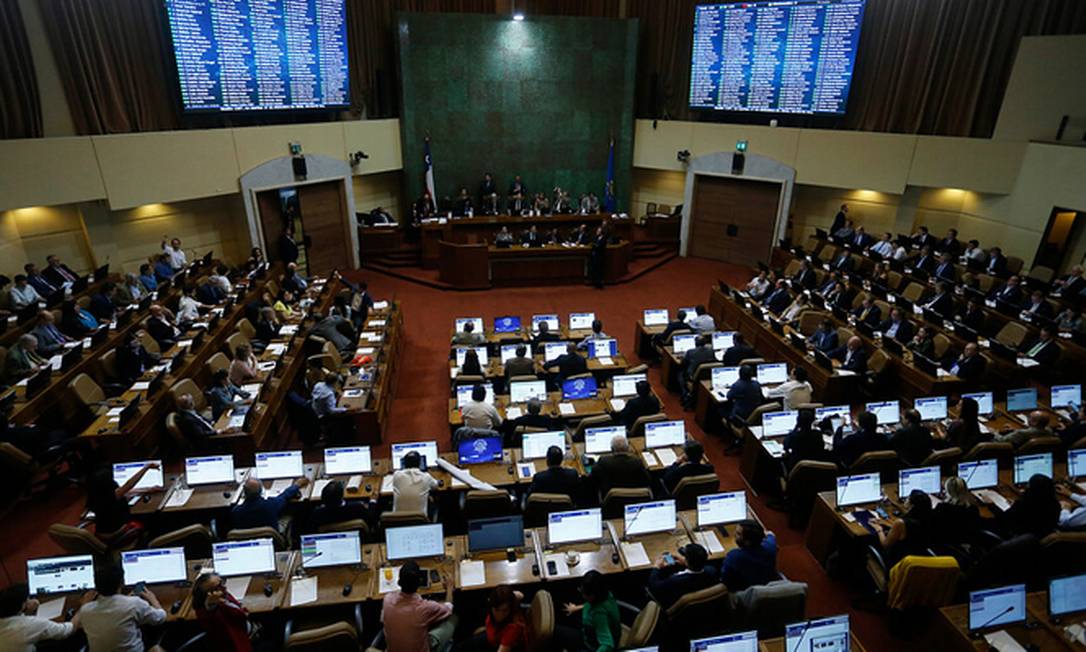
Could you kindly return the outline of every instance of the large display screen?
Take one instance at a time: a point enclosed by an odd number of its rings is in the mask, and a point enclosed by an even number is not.
[[[183,108],[187,111],[226,112],[329,108],[350,105],[345,0],[165,0],[179,77]]]
[[[759,1],[697,6],[695,10],[690,93],[690,107],[697,109],[712,109],[725,111],[839,115],[845,113],[853,74],[866,0],[759,0]]]

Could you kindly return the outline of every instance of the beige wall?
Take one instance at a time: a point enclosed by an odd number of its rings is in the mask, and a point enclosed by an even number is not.
[[[817,228],[828,229],[842,204],[849,204],[849,218],[859,225],[863,225],[867,232],[876,237],[884,231],[894,231],[896,218],[901,200],[901,195],[864,190],[847,190],[800,184],[796,184],[793,191],[793,204],[791,212],[792,234],[793,241],[801,242]]]
[[[18,0],[31,50],[41,103],[44,137],[72,136],[76,134],[54,56],[45,33],[43,21],[37,0]]]
[[[1086,35],[1064,36],[1024,37],[1020,43],[994,134],[995,139],[1024,141],[1033,140],[1053,140],[1063,114],[1086,119]]]
[[[639,217],[646,214],[646,204],[650,202],[659,205],[667,205],[673,207],[684,202],[685,173],[681,171],[668,171],[634,167],[631,177],[632,186],[630,216]]]
[[[0,233],[3,237],[4,267],[0,272],[7,274],[20,273],[25,262],[33,262],[42,268],[47,255],[54,254],[77,272],[88,272],[94,269],[94,261],[86,240],[82,218],[79,207],[74,205],[20,209],[0,213]]]
[[[398,221],[403,222],[405,218],[409,216],[409,208],[402,196],[403,177],[402,172],[396,171],[374,174],[360,175],[353,177],[353,190],[355,198],[355,208],[357,213],[367,213],[378,207],[382,207],[387,211]]]

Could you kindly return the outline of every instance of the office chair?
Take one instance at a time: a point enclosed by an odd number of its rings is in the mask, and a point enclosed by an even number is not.
[[[214,530],[216,521],[212,520],[210,526],[197,523],[160,535],[150,540],[147,544],[147,548],[183,547],[186,559],[210,559],[212,555],[212,543],[217,539]]]
[[[719,478],[713,473],[701,475],[683,477],[676,485],[671,493],[676,503],[676,510],[691,510],[696,508],[697,498],[703,495],[719,492]]]
[[[571,497],[564,494],[559,494],[536,492],[527,495],[524,500],[523,509],[523,520],[525,527],[547,527],[549,513],[571,510],[575,507]]]

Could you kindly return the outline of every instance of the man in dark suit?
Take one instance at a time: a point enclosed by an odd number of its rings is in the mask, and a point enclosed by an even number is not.
[[[922,416],[915,408],[904,411],[902,426],[893,433],[889,439],[890,447],[896,451],[899,457],[906,466],[917,466],[926,460],[933,450],[933,441],[931,432],[922,424]]]
[[[157,363],[158,357],[150,354],[144,347],[134,331],[127,331],[122,344],[115,349],[115,369],[118,383],[127,387],[138,380],[145,371]]]
[[[198,449],[207,445],[210,437],[222,433],[214,428],[213,424],[195,410],[193,397],[189,394],[184,394],[177,398],[178,411],[176,418],[177,425],[186,440],[194,443]]]
[[[1053,288],[1062,298],[1074,298],[1084,290],[1086,290],[1086,278],[1081,265],[1076,265],[1071,268],[1069,273],[1058,278],[1053,283]]]
[[[537,247],[542,246],[543,242],[542,237],[538,232],[536,226],[533,224],[528,231],[523,234],[521,240],[522,245],[526,245],[530,247]]]
[[[926,246],[929,247],[934,245],[936,241],[935,237],[930,234],[928,228],[925,226],[919,226],[917,232],[910,237],[913,245],[921,248]]]
[[[687,314],[685,310],[680,309],[677,314],[676,319],[669,322],[662,333],[657,334],[653,338],[654,343],[661,346],[665,344],[674,332],[680,330],[689,330],[690,326],[686,322]]]
[[[979,380],[983,374],[986,367],[986,360],[979,352],[978,345],[974,342],[968,342],[965,346],[961,355],[945,366],[948,372],[968,382]]]
[[[666,610],[672,606],[684,596],[718,584],[720,580],[718,570],[714,567],[706,565],[708,555],[704,547],[697,543],[689,543],[679,548],[674,555],[674,563],[669,564],[662,556],[657,561],[649,576],[647,588],[652,597]]]
[[[851,252],[847,250],[842,250],[839,255],[835,258],[831,264],[831,269],[842,272],[848,272],[854,269],[854,261]]]
[[[296,296],[302,294],[309,286],[309,280],[299,271],[296,263],[290,263],[286,265],[286,270],[282,280],[282,288],[295,294]]]
[[[538,325],[538,332],[533,337],[531,342],[533,350],[539,351],[541,344],[545,342],[555,342],[561,340],[560,334],[550,331],[548,322],[540,322]]]
[[[701,444],[693,440],[684,443],[684,453],[672,465],[665,469],[662,480],[665,487],[669,493],[674,491],[679,482],[684,478],[710,474],[714,474],[716,470],[710,465],[703,462],[704,450]]]
[[[381,206],[376,206],[368,215],[366,219],[367,223],[371,226],[381,226],[394,225],[396,224],[395,220],[390,213]]]
[[[829,231],[830,235],[836,232],[845,226],[847,220],[848,204],[842,204],[831,225]]]
[[[840,347],[828,355],[830,357],[841,361],[840,369],[863,375],[867,369],[867,355],[864,349],[862,340],[857,336],[852,336],[844,346]]]
[[[66,283],[73,283],[78,280],[79,276],[66,265],[60,261],[56,255],[50,255],[46,257],[47,267],[42,273],[46,280],[54,287],[59,288]]]
[[[986,318],[986,314],[979,299],[975,298],[971,298],[966,305],[961,308],[958,314],[958,321],[967,327],[977,332],[981,332],[984,326]]]
[[[808,337],[809,344],[815,349],[827,354],[838,348],[839,344],[837,330],[833,322],[828,319],[823,319],[814,333]]]
[[[1056,315],[1052,307],[1045,298],[1043,292],[1039,290],[1033,290],[1028,300],[1023,306],[1023,311],[1033,316],[1041,318],[1045,320],[1051,320]]]
[[[39,272],[33,263],[28,263],[23,267],[26,274],[28,283],[37,291],[40,296],[48,300],[49,297],[58,290],[58,286],[53,285],[50,281]]]
[[[777,281],[775,287],[762,301],[763,305],[775,314],[779,314],[790,305],[792,298],[785,281],[782,279]]]
[[[1020,284],[1020,278],[1016,275],[1011,275],[1002,286],[990,293],[989,299],[1009,305],[1015,308],[1020,308],[1023,301],[1023,293]]]
[[[810,263],[806,260],[800,261],[800,268],[792,278],[792,282],[796,283],[804,289],[814,289],[817,282],[817,277],[815,273],[811,268]]]
[[[930,296],[925,298],[922,303],[922,307],[929,309],[940,315],[945,317],[953,314],[954,308],[954,300],[953,295],[947,283],[941,281],[936,283],[935,292]]]
[[[858,430],[846,436],[843,425],[835,431],[833,441],[833,452],[837,462],[846,467],[851,466],[863,453],[889,449],[890,445],[887,437],[877,431],[877,417],[872,412],[864,411],[857,418]]]
[[[339,480],[332,480],[326,484],[321,493],[321,503],[314,510],[309,520],[307,532],[315,533],[323,526],[355,520],[361,520],[365,522],[372,528],[376,528],[379,514],[379,510],[374,502],[351,501],[345,500],[345,488],[343,482]]]
[[[100,291],[96,293],[91,297],[88,309],[101,323],[108,323],[113,319],[116,313],[115,297],[116,295],[116,285],[108,281],[101,286]]]
[[[835,271],[832,271],[824,277],[822,283],[818,287],[816,291],[820,295],[824,296],[830,293],[835,288],[837,284],[842,278],[839,272]]]
[[[755,409],[765,402],[764,396],[760,383],[754,379],[755,369],[752,365],[746,364],[739,368],[738,379],[729,387],[726,397],[730,407],[730,415],[744,420],[748,418]]]
[[[703,363],[716,363],[715,352],[712,346],[712,337],[708,334],[699,334],[695,340],[696,346],[685,352],[682,362],[681,383],[681,400],[684,406],[691,405],[694,397],[693,382],[697,368]]]
[[[561,420],[547,415],[542,414],[542,403],[534,398],[528,401],[526,413],[515,419],[507,420],[501,426],[503,433],[512,439],[519,427],[542,428],[549,431],[562,429],[563,425]],[[518,440],[516,446],[520,445]]]
[[[661,408],[660,402],[655,396],[648,381],[642,380],[636,383],[636,395],[627,401],[620,412],[614,415],[614,420],[624,425],[628,432],[640,417],[658,414]]]
[[[625,436],[617,435],[612,440],[610,453],[602,455],[592,467],[589,478],[597,489],[601,500],[606,497],[608,491],[613,488],[648,488],[651,484],[651,478],[640,457],[631,451],[629,444]]]
[[[1008,272],[1008,262],[1006,257],[1004,256],[1000,247],[992,247],[989,251],[988,261],[985,267],[985,272],[990,275],[1000,277],[1005,276]]]
[[[534,475],[529,490],[528,494],[539,493],[557,494],[568,495],[576,504],[581,494],[580,487],[580,479],[576,470],[562,466],[564,455],[562,449],[557,446],[552,446],[547,450],[546,457],[547,468]]]
[[[150,308],[150,316],[146,322],[146,330],[151,337],[156,340],[162,349],[166,350],[175,343],[181,334],[181,331],[175,326],[163,307],[157,304],[153,304]]]
[[[852,309],[852,307],[856,292],[855,288],[846,280],[839,281],[834,289],[824,297],[826,303],[833,307],[846,312]]]
[[[891,311],[890,317],[879,325],[877,330],[883,334],[883,337],[891,337],[903,344],[908,343],[913,337],[915,330],[911,322],[905,318],[902,310],[895,306]]]
[[[479,187],[479,195],[482,202],[485,203],[487,197],[497,194],[497,187],[492,175],[488,172],[485,172]]]
[[[855,317],[858,322],[863,323],[875,329],[881,321],[881,310],[870,295],[864,297],[860,306],[853,310],[851,314]]]
[[[523,344],[518,344],[515,350],[515,357],[511,358],[504,363],[504,374],[507,380],[515,376],[528,375],[535,375],[535,363],[533,359],[527,356],[528,351],[527,346]]]
[[[943,239],[939,241],[935,248],[953,257],[957,257],[961,252],[961,243],[958,239],[958,233],[956,229],[950,228]]]
[[[299,257],[299,248],[294,239],[294,231],[292,226],[288,225],[280,235],[278,243],[278,248],[280,259],[285,266],[291,263],[296,263]]]
[[[756,351],[745,342],[745,338],[740,332],[736,332],[733,337],[732,346],[727,349],[724,353],[721,360],[724,366],[737,366],[743,360],[758,357]]]
[[[549,371],[553,371],[557,373],[557,377],[560,382],[568,377],[588,372],[587,362],[585,358],[578,354],[576,343],[569,342],[567,345],[566,353],[551,361],[545,363],[545,368]]]
[[[246,529],[262,527],[270,527],[278,531],[280,518],[290,501],[300,496],[300,490],[309,484],[308,478],[304,477],[298,478],[286,489],[277,496],[270,498],[264,497],[264,488],[262,482],[251,476],[244,484],[242,501],[232,508],[230,518],[232,529]]]
[[[937,279],[946,281],[953,284],[957,282],[957,272],[951,254],[944,251],[939,257],[939,263],[935,268],[933,276]]]
[[[863,226],[858,226],[855,232],[848,242],[854,250],[862,250],[874,243],[873,240],[865,231]]]
[[[924,246],[919,253],[913,260],[912,267],[917,270],[920,270],[928,274],[932,274],[936,267],[937,261],[930,246]]]
[[[213,283],[206,282],[198,285],[195,292],[196,298],[200,303],[207,305],[214,305],[220,303],[225,300],[226,294],[221,288]]]
[[[1048,365],[1053,363],[1060,357],[1060,347],[1055,338],[1055,331],[1050,327],[1046,326],[1041,328],[1038,337],[1025,344],[1019,349],[1020,353],[1026,357],[1030,358],[1043,365]]]
[[[527,195],[528,191],[526,187],[523,183],[520,175],[516,175],[510,185],[508,194],[509,196],[518,195]]]

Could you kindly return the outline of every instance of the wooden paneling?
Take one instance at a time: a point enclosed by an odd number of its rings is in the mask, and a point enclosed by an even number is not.
[[[280,261],[278,242],[285,223],[282,211],[278,190],[265,190],[257,193],[257,207],[265,244],[265,256],[267,260],[275,262]]]
[[[353,267],[351,253],[349,249],[351,241],[346,227],[350,223],[342,182],[336,181],[298,186],[298,190],[304,237],[309,239],[307,250],[310,274],[326,274],[335,269],[349,269]]]
[[[693,256],[709,258],[752,267],[758,260],[767,261],[771,250],[781,189],[780,183],[704,175],[695,177],[689,254]],[[729,228],[735,231],[729,236]]]

